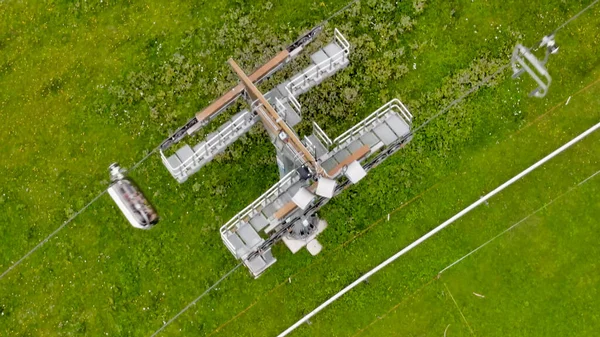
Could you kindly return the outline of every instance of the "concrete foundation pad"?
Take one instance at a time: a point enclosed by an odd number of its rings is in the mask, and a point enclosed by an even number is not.
[[[298,240],[289,238],[284,236],[282,240],[289,249],[294,254],[304,247],[312,241],[316,241],[315,238],[327,228],[327,222],[324,220],[320,220],[317,226],[317,230],[311,235],[303,240]],[[313,256],[319,253],[318,252],[314,254],[309,250]],[[318,247],[313,247],[314,250]],[[318,242],[316,243],[321,246]],[[320,252],[321,249],[317,250]]]

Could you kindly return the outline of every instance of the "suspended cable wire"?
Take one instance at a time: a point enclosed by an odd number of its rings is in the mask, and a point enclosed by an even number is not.
[[[576,14],[574,15],[558,27],[553,31],[552,32],[550,35],[553,35],[563,28],[571,22],[578,18],[578,17],[591,8],[599,2],[600,2],[600,0],[595,0],[586,7]]]
[[[46,243],[68,225],[78,216],[82,213],[109,190],[105,189],[95,196],[91,201],[76,212],[57,228],[28,252],[15,262],[7,269],[0,275],[0,280],[12,270],[22,263],[26,259]],[[134,170],[142,163],[158,150],[158,146],[140,160],[141,161],[136,162],[128,172],[129,173]]]
[[[600,173],[600,170],[599,170],[585,179],[545,204],[514,224],[484,243],[457,260],[438,272],[438,275],[440,275],[447,270],[459,263],[463,260],[487,245],[499,237],[503,235],[518,226],[522,223],[526,221],[532,216],[544,210],[555,202],[583,185],[594,177]]]
[[[23,262],[23,261],[58,233],[61,230],[65,227],[97,200],[108,191],[104,190],[95,197],[87,204],[82,208],[76,212],[69,218],[60,226],[44,239],[40,242],[32,249],[22,257],[14,263],[5,271],[0,275],[0,280],[13,269]]]
[[[327,19],[323,20],[321,24],[327,23],[329,21],[340,14],[346,10],[351,6],[356,3],[360,1],[358,0],[353,0],[351,1],[343,7],[338,10],[328,17]]]
[[[208,288],[199,296],[191,302],[178,313],[165,323],[164,323],[162,327],[155,331],[151,336],[152,337],[156,336],[181,315],[194,305],[203,297],[207,294],[213,289],[220,283],[228,277],[240,267],[243,263],[240,263],[223,276],[215,283]]]
[[[470,89],[465,92],[460,96],[452,101],[437,113],[429,118],[424,122],[410,132],[405,138],[412,137],[417,132],[426,126],[432,121],[445,113],[468,97],[468,96],[477,91],[483,86],[489,83],[494,78],[510,67],[511,63],[509,62],[499,67],[494,73],[493,73],[486,77],[476,84]],[[207,293],[206,290],[201,296],[191,303],[162,327],[154,333],[151,337],[155,336],[178,317]],[[335,12],[322,22],[320,23],[322,24],[326,23],[346,10],[351,6],[360,0],[353,0]],[[562,25],[555,31],[557,31],[563,27],[586,10],[590,8],[593,4],[592,4]],[[220,282],[230,274],[231,272],[218,281]],[[235,267],[238,268],[241,264]],[[596,0],[596,2],[600,1],[600,0]]]

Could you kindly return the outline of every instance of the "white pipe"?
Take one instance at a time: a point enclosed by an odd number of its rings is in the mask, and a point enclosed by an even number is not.
[[[559,154],[584,138],[593,132],[600,128],[600,123],[598,123],[531,166],[475,202],[440,225],[418,239],[362,276],[330,298],[279,335],[278,337],[286,336],[302,324],[356,286],[367,279],[374,274],[406,253],[469,212],[501,191]]]

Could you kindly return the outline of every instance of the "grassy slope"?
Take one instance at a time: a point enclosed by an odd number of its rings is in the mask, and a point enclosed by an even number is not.
[[[163,107],[179,119],[166,123],[167,116],[159,115],[157,119],[150,118],[145,104],[124,104],[109,94],[111,86],[125,86],[132,74],[155,71],[163,63],[169,61],[191,33],[200,42],[214,38],[229,12],[249,12],[254,7],[225,2],[166,5],[161,2],[125,5],[103,4],[88,5],[58,2],[47,5],[4,3],[0,6],[2,40],[0,60],[0,103],[2,107],[0,122],[11,127],[0,132],[3,174],[0,181],[10,221],[2,228],[4,237],[10,237],[16,247],[30,247],[41,239],[63,219],[82,206],[107,183],[104,167],[118,159],[126,166],[140,159],[144,153],[158,144],[169,131],[214,97],[215,93],[185,93],[186,103],[170,102],[174,107]],[[299,31],[319,21],[334,3],[326,2],[327,6],[302,8],[300,17],[292,22]],[[214,41],[209,51],[218,54],[212,63],[203,62],[204,71],[211,77],[226,67],[224,61],[236,46],[220,46]],[[291,1],[282,1],[273,7],[273,14],[282,22],[287,22],[289,13],[281,13],[283,8],[289,8]],[[2,251],[2,265],[21,255],[21,251]],[[192,89],[215,90],[214,86],[203,88],[197,83]],[[115,109],[104,110],[105,106],[113,104]]]
[[[496,336],[509,335],[534,336],[574,336],[593,335],[600,325],[593,311],[598,305],[598,277],[589,271],[596,265],[595,226],[600,213],[597,197],[600,185],[597,179],[579,188],[520,225],[512,232],[500,238],[446,273],[441,279],[427,285],[412,298],[396,299],[402,302],[382,319],[373,318],[372,325],[356,334],[362,336],[382,336],[441,335],[449,323],[448,336],[470,335],[468,328],[450,298],[444,284],[449,288],[469,325],[477,335]],[[474,217],[481,223],[497,222],[497,217]],[[485,298],[476,297],[473,293],[483,294]],[[584,206],[587,212],[579,211]]]
[[[272,335],[282,330],[354,279],[486,193],[570,139],[600,118],[597,106],[600,85],[570,102],[569,107],[562,107],[531,126],[499,143],[470,156],[450,175],[420,198],[391,215],[390,220],[381,222],[341,250],[324,252],[323,261],[292,277],[292,284],[285,284],[221,330],[222,335],[239,335],[250,329],[253,335]],[[594,134],[580,144],[519,183],[462,219],[372,278],[369,285],[357,288],[314,318],[310,327],[303,326],[297,335],[350,336],[433,279],[439,270],[562,193],[600,168],[600,153],[596,150],[600,135]],[[440,334],[437,322],[432,319],[432,325],[421,325],[423,318],[411,325],[412,316],[426,316],[430,312],[436,312],[437,302],[425,304],[432,290],[427,290],[414,309],[404,306],[406,310],[415,310],[392,327],[406,326],[407,330],[423,333]],[[515,258],[504,263],[499,259],[492,265],[507,271],[521,282],[535,282],[537,287],[548,292],[559,283],[555,280],[549,284],[527,273],[527,268],[520,269],[514,260],[521,254],[526,255],[529,250],[546,247],[539,239],[525,251],[514,249]],[[580,236],[565,239],[555,253],[564,252],[564,247],[573,247],[583,236],[594,237],[594,210],[586,206],[584,214],[588,222],[582,225]],[[581,269],[591,269],[588,252],[593,249],[588,243],[579,247],[578,255],[569,257],[571,263],[579,265]],[[578,308],[566,309],[559,312],[565,315],[587,314]],[[545,302],[550,308],[553,301],[572,302],[569,297],[557,296]],[[477,264],[477,270],[489,268],[491,264],[485,260]],[[263,332],[252,330],[260,327],[251,322],[266,321],[260,328]],[[283,303],[286,309],[283,314],[276,310]],[[592,289],[598,283],[592,283],[585,291]],[[459,284],[461,277],[450,278]],[[588,204],[594,202],[590,191]],[[384,335],[374,327],[374,334]],[[488,328],[485,335],[495,335]],[[562,274],[555,266],[553,273]],[[274,326],[272,330],[263,331],[270,325]],[[267,324],[276,318],[280,322]],[[594,307],[592,300],[586,307]],[[517,312],[512,318],[519,318]],[[568,281],[562,285],[568,287]]]
[[[99,4],[86,8],[84,3],[0,4],[2,46],[0,82],[1,123],[11,126],[0,133],[3,173],[0,177],[2,210],[7,220],[0,229],[3,248],[0,252],[2,269],[6,268],[106,186],[106,166],[115,159],[128,166],[161,141],[172,127],[186,119],[225,88],[195,86],[187,92],[186,104],[171,102],[178,118],[167,127],[162,114],[152,121],[144,104],[124,104],[108,93],[111,85],[127,83],[129,74],[140,72],[157,72],[161,64],[168,61],[191,32],[197,40],[212,40],[230,14],[237,11],[241,17],[253,7],[248,4],[221,2],[165,5],[161,3]],[[189,290],[205,286],[224,265],[233,263],[221,248],[215,230],[224,219],[219,214],[217,220],[209,207],[213,192],[211,186],[202,186],[204,192],[192,194],[191,183],[185,189],[194,197],[178,207],[180,195],[172,179],[155,158],[147,172],[163,185],[168,184],[166,203],[157,203],[167,229],[171,224],[187,224],[174,232],[150,233],[153,239],[130,230],[108,198],[101,199],[57,238],[2,282],[0,335],[33,332],[40,335],[88,333],[133,331],[140,326],[139,315],[146,316],[134,298],[148,294],[147,287],[157,285],[157,266],[148,266],[161,260],[162,290],[168,292],[174,284],[181,287],[179,292],[167,295],[175,309],[186,301]],[[280,1],[273,6],[272,13],[279,22],[289,22],[293,28],[278,28],[284,41],[289,41],[301,31],[317,22],[341,2],[324,2],[325,6],[298,6],[294,1]],[[218,77],[218,68],[226,68],[224,61],[236,46],[215,47],[220,41],[214,41],[208,50],[216,53],[214,63],[203,62],[204,72]],[[245,166],[243,170],[270,173],[267,177],[275,179],[276,169],[272,166],[269,146],[255,152],[256,168]],[[269,181],[246,179],[245,188],[235,189],[247,199],[270,185]],[[228,173],[213,169],[214,180],[209,184],[220,185]],[[202,262],[191,269],[204,251],[211,266]],[[197,209],[194,204],[203,200],[205,207],[188,215],[186,209]],[[103,112],[103,106],[112,104],[122,110]],[[176,283],[179,273],[186,282]],[[291,22],[290,13],[300,14]],[[204,219],[198,226],[192,219]]]
[[[493,248],[449,274],[447,281],[474,330],[482,335],[504,335],[513,331],[529,336],[550,335],[574,336],[591,335],[600,329],[600,321],[594,312],[598,305],[600,279],[596,274],[589,272],[597,267],[598,246],[594,244],[597,238],[597,220],[600,216],[600,207],[597,197],[600,190],[600,184],[597,177],[575,193],[570,194],[545,212],[527,222],[523,229],[514,234],[514,238],[501,241]],[[469,295],[473,288],[488,293],[489,302],[476,302]]]
[[[185,55],[205,63],[209,74],[216,76],[226,67],[217,61],[233,54],[234,45],[217,46],[209,40],[219,32],[221,13],[250,7],[230,3],[222,6],[184,5],[166,8],[133,4],[126,8],[115,7],[69,16],[67,8],[55,8],[65,14],[58,16],[42,6],[25,10],[36,15],[25,15],[31,22],[17,21],[18,7],[2,5],[4,33],[2,48],[14,53],[3,53],[1,75],[2,89],[2,122],[14,126],[0,135],[8,157],[1,162],[7,173],[0,177],[3,196],[2,203],[9,220],[2,228],[3,248],[1,265],[5,267],[57,226],[69,214],[85,203],[102,185],[105,165],[118,158],[127,166],[160,140],[171,129],[223,88],[211,87],[206,95],[188,91],[169,102],[168,114],[151,120],[147,107],[140,103],[122,104],[123,113],[100,114],[90,109],[115,98],[104,94],[112,81],[126,84],[129,71],[151,72],[172,56],[191,28],[199,38],[186,51],[207,44],[214,56]],[[209,167],[184,186],[176,186],[155,157],[133,174],[155,201],[164,221],[154,231],[142,234],[127,228],[108,198],[103,198],[75,221],[74,225],[3,280],[0,296],[3,313],[0,325],[12,335],[28,331],[36,335],[89,334],[147,335],[186,304],[234,263],[215,234],[216,228],[277,178],[269,144],[250,136],[247,149],[235,148],[254,159],[252,166],[235,155]],[[496,110],[479,120],[459,123],[490,103],[491,91],[483,92],[468,110],[444,119],[460,125],[445,126],[442,122],[415,146],[378,169],[359,196],[353,192],[328,206],[324,213],[332,225],[324,239],[330,247],[342,242],[386,212],[430,186],[458,165],[460,156],[475,152],[534,118],[541,110],[528,108],[535,103],[518,100],[523,96],[513,94],[518,84],[507,85],[494,102],[509,101],[514,111]],[[432,4],[417,23],[416,31],[388,49],[404,46],[421,61],[418,70],[385,85],[376,83],[366,92],[359,115],[348,118],[348,126],[389,97],[398,95],[418,107],[418,121],[435,112],[444,99],[421,102],[421,90],[433,93],[450,71],[467,68],[473,58],[487,51],[496,57],[511,41],[493,43],[471,38],[471,25],[461,20],[466,13],[482,21],[480,33],[491,38],[498,28],[486,25],[494,14],[488,4]],[[292,257],[279,247],[279,265],[256,282],[240,272],[223,284],[222,291],[207,298],[183,322],[187,331],[207,334],[292,273],[313,261],[306,254]],[[287,34],[270,44],[277,45],[292,39],[302,27],[309,27],[336,5],[296,7],[293,18],[283,4],[275,3],[273,21],[291,24],[291,28],[274,24],[276,33]],[[594,43],[586,29],[571,33],[585,43],[578,59],[569,58],[570,69],[581,69],[575,75],[564,72],[557,76],[567,93],[589,79],[584,76],[593,67]],[[535,32],[538,24],[513,22],[509,1],[498,22],[512,22],[514,31]],[[331,275],[337,282],[322,290],[331,292],[358,272],[352,269],[341,276]],[[351,44],[366,35],[377,38],[376,31],[350,29]],[[449,22],[454,30],[439,32],[438,17]],[[562,12],[540,26],[552,26],[568,14]],[[377,200],[370,211],[348,205],[369,204],[368,199]],[[523,13],[539,10],[534,2],[521,7]],[[318,111],[317,103],[307,98],[306,110]],[[546,105],[561,100],[560,92],[553,93]],[[347,72],[363,79],[358,65]],[[404,176],[390,185],[385,176]],[[315,92],[316,98],[333,88],[324,87]],[[324,123],[335,135],[334,119]],[[272,22],[257,21],[256,31]],[[254,177],[266,171],[271,181]],[[487,132],[494,132],[491,139],[480,141]],[[409,42],[418,42],[421,48],[410,49]],[[518,109],[530,115],[512,117]],[[454,6],[459,18],[447,15]],[[344,84],[343,78],[331,81],[336,85]],[[61,34],[66,35],[60,44],[55,41]],[[565,8],[548,4],[548,10]],[[438,144],[440,134],[449,135]],[[51,32],[41,30],[46,22]],[[97,44],[93,48],[83,37]],[[512,34],[500,38],[517,39]],[[431,38],[435,43],[422,45]],[[377,61],[375,52],[368,57]],[[571,11],[581,5],[571,4]]]

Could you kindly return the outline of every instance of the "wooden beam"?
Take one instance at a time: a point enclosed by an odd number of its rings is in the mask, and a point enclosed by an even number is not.
[[[250,96],[254,96],[264,107],[270,116],[273,123],[281,128],[285,132],[295,149],[303,155],[306,163],[310,166],[314,168],[317,173],[323,173],[322,169],[310,152],[304,145],[292,130],[279,115],[243,71],[232,58],[228,60],[228,61],[246,88],[247,91]]]
[[[347,157],[335,167],[328,172],[328,175],[332,177],[336,175],[343,167],[348,165],[353,162],[353,161],[358,160],[368,153],[370,151],[370,147],[368,145],[364,145],[349,156]]]
[[[244,89],[244,85],[240,83],[201,111],[196,114],[196,119],[200,122],[208,118],[225,106],[238,98]],[[250,75],[249,78],[252,82],[257,82],[267,75],[273,70],[287,60],[289,53],[287,50],[283,50],[273,58]]]
[[[275,219],[279,220],[296,208],[298,206],[292,201],[290,201],[279,209],[274,215]]]
[[[272,121],[271,117],[268,112],[263,109],[264,108],[260,108],[256,110],[259,117],[260,117],[267,131],[275,137],[278,137],[279,133],[282,129],[273,121]],[[257,89],[254,91],[247,90],[247,92],[250,97],[252,101],[260,99],[256,94]],[[236,63],[236,65],[239,70],[243,74],[244,78],[240,84],[244,88],[246,88],[244,80],[250,81]],[[231,59],[229,60],[234,62]],[[262,97],[259,91],[260,96]]]
[[[263,124],[267,130],[272,136],[277,137],[278,137],[279,133],[282,130],[275,124],[271,124],[270,121],[271,120],[269,116],[265,110],[261,107],[257,108],[257,113],[263,122]]]
[[[250,75],[247,77],[253,82],[257,82],[282,63],[289,57],[289,52],[286,50],[284,50],[278,54],[273,58]]]
[[[243,92],[244,88],[243,84],[239,84],[233,88],[229,91],[200,112],[196,113],[196,119],[200,122],[208,118],[219,110],[239,97],[239,95]]]

